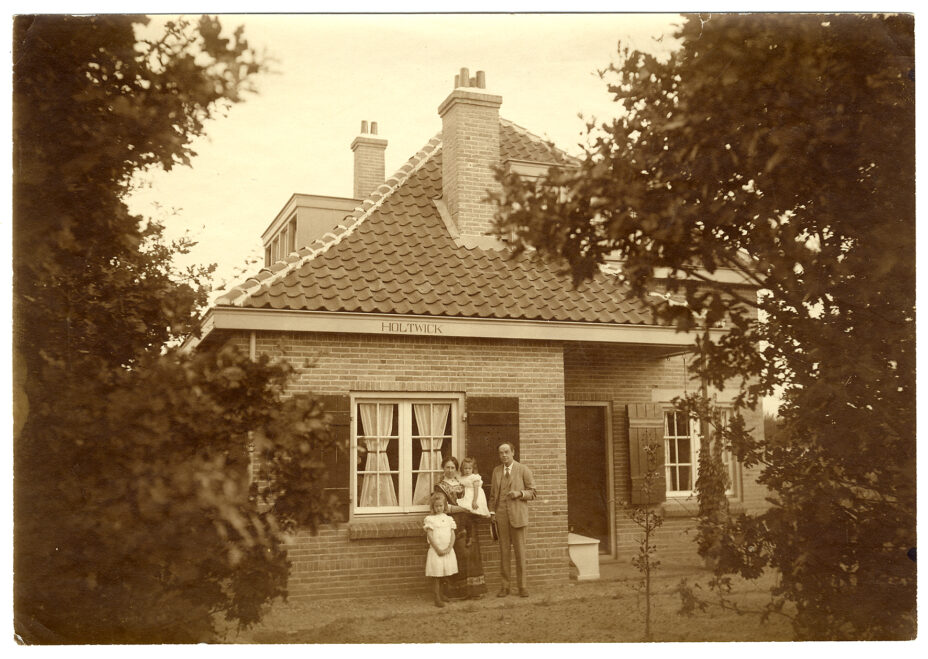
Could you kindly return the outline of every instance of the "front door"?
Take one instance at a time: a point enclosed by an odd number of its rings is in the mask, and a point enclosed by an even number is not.
[[[600,540],[600,553],[611,554],[607,460],[606,407],[601,405],[566,406],[566,416],[568,527],[571,532]]]

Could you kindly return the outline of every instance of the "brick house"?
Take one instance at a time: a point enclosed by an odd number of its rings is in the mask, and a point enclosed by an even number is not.
[[[694,424],[671,411],[670,399],[696,387],[686,370],[694,337],[652,323],[650,314],[605,272],[575,290],[568,275],[524,257],[513,261],[501,244],[486,235],[494,211],[484,194],[497,185],[491,168],[498,165],[526,176],[538,176],[551,167],[570,167],[570,157],[499,115],[502,98],[486,92],[482,71],[473,79],[464,68],[438,109],[443,130],[389,179],[384,180],[385,141],[367,121],[351,146],[355,154],[354,199],[294,194],[264,233],[266,268],[220,297],[204,318],[200,342],[234,343],[249,351],[289,360],[298,369],[293,391],[314,391],[333,410],[336,430],[349,440],[349,452],[329,455],[331,489],[341,497],[347,523],[293,539],[291,596],[322,598],[352,596],[360,590],[423,590],[425,545],[421,521],[427,510],[425,497],[440,470],[441,455],[475,456],[488,488],[499,441],[513,442],[517,459],[533,468],[538,488],[528,534],[528,583],[533,587],[567,582],[572,572],[568,556],[568,531],[599,541],[600,560],[630,561],[639,534],[625,514],[641,475],[639,444],[663,437],[665,494],[658,503],[667,518],[657,538],[662,561],[697,562],[692,534],[683,532],[693,524],[697,436]],[[750,511],[763,505],[763,493],[751,472],[732,462],[732,506]],[[484,524],[481,541],[489,588],[498,586],[498,552]],[[746,422],[762,433],[761,411]]]

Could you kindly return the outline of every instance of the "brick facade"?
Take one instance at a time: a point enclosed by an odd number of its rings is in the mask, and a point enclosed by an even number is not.
[[[698,387],[687,370],[685,357],[676,349],[589,343],[566,345],[564,351],[565,403],[585,401],[609,402],[612,411],[613,465],[616,507],[615,523],[617,560],[629,560],[637,552],[641,531],[627,516],[627,508],[619,504],[632,498],[629,468],[628,423],[625,406],[630,403],[668,402],[664,400],[670,391],[691,392]],[[692,497],[659,507],[665,515],[664,524],[655,537],[660,559],[665,562],[694,564],[699,562],[695,547],[695,529],[696,499]],[[753,512],[765,508],[765,489],[756,483],[756,471],[739,467],[737,471],[739,477],[730,500],[735,508]],[[745,414],[746,425],[757,433],[763,433],[763,415],[761,409]]]
[[[533,468],[539,495],[530,505],[527,560],[529,585],[552,584],[569,580],[569,565],[566,549],[566,485],[563,374],[561,346],[547,342],[370,335],[257,333],[256,352],[287,359],[297,370],[292,391],[334,394],[368,391],[416,391],[455,392],[473,396],[519,396],[520,453],[518,459]],[[382,588],[423,591],[429,586],[423,575],[426,547],[423,533],[408,534],[408,529],[398,529],[394,537],[350,539],[349,525],[326,529],[314,537],[304,532],[293,539],[289,552],[293,563],[290,584],[291,597],[348,597]],[[498,587],[498,552],[488,536],[480,538],[489,589]],[[247,351],[248,335],[239,335],[232,340]],[[484,478],[489,479],[493,465],[480,465]]]
[[[530,586],[566,583],[570,571],[566,548],[567,500],[565,404],[582,401],[608,402],[611,407],[617,560],[628,562],[636,551],[641,531],[629,520],[621,503],[630,497],[626,403],[652,401],[652,391],[681,388],[686,378],[685,364],[677,349],[616,345],[407,336],[259,332],[256,336],[256,352],[287,360],[297,369],[291,391],[336,394],[377,391],[462,393],[468,396],[515,396],[519,397],[520,459],[534,470],[539,497],[530,504],[531,520],[528,535],[528,582]],[[292,598],[337,598],[384,590],[425,592],[429,585],[423,575],[426,546],[420,525],[422,514],[389,521],[358,518],[336,528],[326,527],[315,536],[301,532],[290,541]],[[684,512],[696,509],[695,500],[688,500],[674,517],[670,511],[656,539],[662,561],[695,564],[698,560],[693,543],[694,520]],[[744,471],[734,499],[749,510],[763,504],[763,490],[754,484],[753,475]],[[483,528],[481,539],[485,571],[491,591],[499,585],[497,550]],[[230,340],[247,351],[248,335],[240,334]],[[747,423],[762,428],[762,418],[759,413]],[[480,465],[487,481],[494,465]]]

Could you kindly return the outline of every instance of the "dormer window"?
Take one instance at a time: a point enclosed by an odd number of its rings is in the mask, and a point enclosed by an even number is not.
[[[289,221],[287,230],[287,254],[293,253],[297,250],[296,237],[296,218],[294,215]]]

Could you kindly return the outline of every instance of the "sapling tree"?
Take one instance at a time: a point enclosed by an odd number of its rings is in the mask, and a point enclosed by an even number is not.
[[[641,480],[641,489],[643,497],[643,504],[628,509],[628,516],[642,531],[638,546],[638,552],[632,559],[632,563],[642,576],[642,588],[645,606],[643,640],[651,641],[652,573],[660,567],[660,561],[656,559],[657,547],[653,542],[654,533],[663,525],[663,517],[652,503],[660,500],[658,488],[663,488],[663,481],[660,477],[658,456],[662,449],[656,444],[650,443],[641,447],[645,454],[647,468]]]

